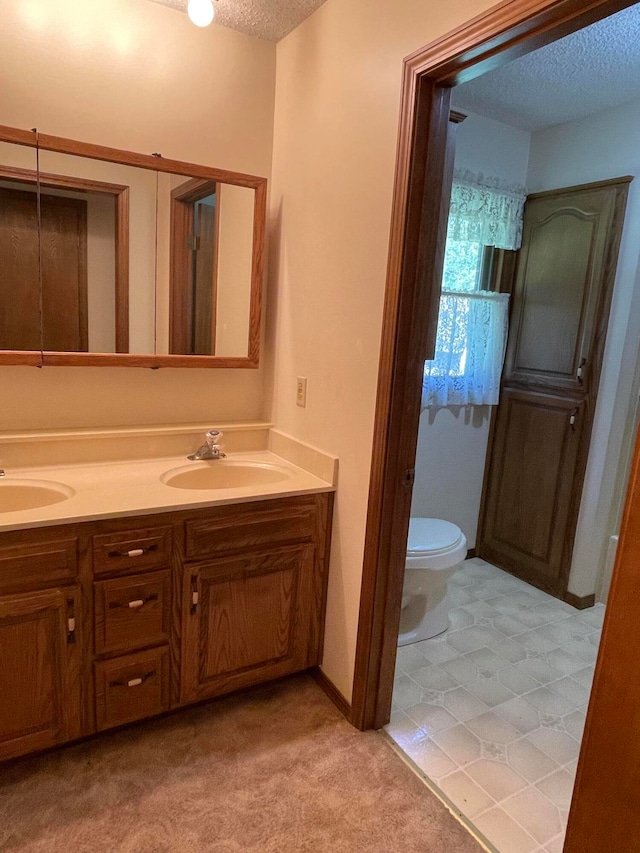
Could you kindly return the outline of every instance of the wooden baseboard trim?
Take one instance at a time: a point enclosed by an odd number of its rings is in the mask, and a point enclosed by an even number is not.
[[[564,601],[579,610],[587,609],[595,605],[595,593],[587,596],[579,596],[567,591],[564,595]]]
[[[309,670],[309,674],[328,697],[345,717],[350,723],[352,716],[352,709],[350,704],[326,675],[318,665]]]
[[[476,548],[472,548],[467,550],[467,559],[471,559],[477,557],[478,555]]]

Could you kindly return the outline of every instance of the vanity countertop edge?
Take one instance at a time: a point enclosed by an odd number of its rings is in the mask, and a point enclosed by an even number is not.
[[[38,528],[110,518],[122,518],[175,511],[196,509],[336,491],[338,459],[299,440],[273,429],[271,424],[246,423],[246,440],[243,447],[243,424],[216,424],[233,436],[226,459],[190,463],[184,454],[183,442],[192,435],[199,435],[202,425],[139,429],[134,430],[92,431],[88,439],[86,430],[78,430],[78,440],[86,444],[87,440],[96,442],[97,449],[107,436],[111,439],[107,459],[89,458],[81,462],[71,462],[68,450],[74,440],[74,430],[40,433],[31,433],[29,437],[39,448],[60,441],[64,443],[63,464],[5,466],[7,477],[0,479],[0,503],[2,484],[37,482],[59,484],[73,491],[72,495],[56,503],[35,508],[0,512],[0,532]],[[164,483],[161,478],[173,469],[184,469],[192,465],[224,466],[226,464],[272,467],[287,474],[281,482],[208,489],[175,488]],[[155,445],[163,454],[147,458],[114,458],[113,445],[121,436],[124,457],[139,450],[139,442],[146,435],[156,443],[160,434],[165,444]],[[18,441],[13,433],[6,444],[0,434],[0,448],[16,445],[24,452],[19,462],[29,458],[27,439]],[[138,445],[126,444],[134,431]]]

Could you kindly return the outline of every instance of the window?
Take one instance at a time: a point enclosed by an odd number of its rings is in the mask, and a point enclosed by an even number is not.
[[[497,404],[507,335],[508,295],[481,289],[486,286],[491,263],[491,252],[478,242],[449,239],[446,246],[435,355],[433,360],[425,362],[423,389],[423,407],[432,406]]]
[[[513,250],[519,248],[522,230],[522,216],[525,198],[524,188],[502,186],[500,181],[472,175],[467,172],[456,172],[452,192],[445,254],[435,355],[434,360],[425,361],[422,402],[423,408],[468,405],[494,405],[498,403],[501,373],[506,348],[508,315],[508,295],[491,291],[492,264],[496,254],[490,247]]]

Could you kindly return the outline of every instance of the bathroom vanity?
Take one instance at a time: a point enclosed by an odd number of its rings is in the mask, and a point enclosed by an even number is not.
[[[268,466],[263,458],[273,457],[276,469],[293,471],[288,480],[253,490],[250,485],[214,489],[168,488],[156,474],[171,463],[167,459],[71,467],[57,470],[55,478],[73,484],[73,496],[40,511],[40,520],[30,524],[20,518],[37,518],[38,509],[3,513],[20,529],[0,529],[0,760],[26,754],[315,666],[321,659],[333,496],[332,485],[264,452],[207,463],[195,463],[194,471],[225,471],[224,466]],[[118,480],[124,517],[104,517]],[[78,514],[81,502],[93,520],[51,524],[56,514]],[[131,514],[136,499],[154,507],[151,513]],[[122,478],[127,466],[135,475],[129,485]]]

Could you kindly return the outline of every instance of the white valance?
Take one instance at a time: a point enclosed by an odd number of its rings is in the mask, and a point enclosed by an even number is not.
[[[507,343],[509,296],[505,294],[483,291],[458,295],[450,293],[441,295],[435,358],[425,362],[423,383],[422,408],[433,407],[477,405],[494,405],[498,403],[501,375]]]
[[[480,243],[481,245],[512,250],[520,248],[522,232],[523,211],[526,195],[524,187],[507,185],[496,179],[485,178],[482,174],[475,175],[465,170],[456,170],[453,182],[447,235],[448,239]]]

